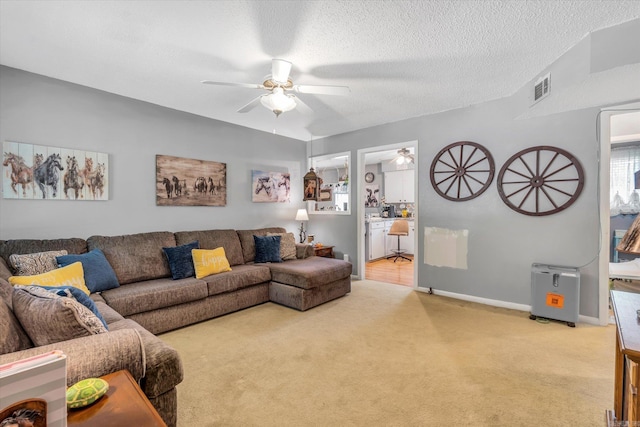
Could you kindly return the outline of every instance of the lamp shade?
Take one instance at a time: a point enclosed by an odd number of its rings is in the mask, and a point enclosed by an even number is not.
[[[298,209],[295,219],[297,221],[308,221],[309,219],[308,214],[306,209]]]

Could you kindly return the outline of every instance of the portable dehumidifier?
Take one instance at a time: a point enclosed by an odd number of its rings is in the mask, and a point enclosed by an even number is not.
[[[580,274],[578,268],[536,264],[532,264],[531,277],[531,319],[535,320],[539,317],[567,322],[568,326],[575,327],[579,315],[580,283]]]

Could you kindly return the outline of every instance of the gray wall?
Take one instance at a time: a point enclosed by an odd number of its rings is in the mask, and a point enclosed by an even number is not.
[[[0,199],[0,239],[27,238],[88,237],[95,234],[112,235],[161,230],[175,231],[214,228],[250,228],[271,225],[283,226],[294,233],[298,225],[294,220],[296,209],[303,207],[300,175],[305,163],[306,147],[302,142],[173,110],[6,67],[0,67],[0,141],[11,141],[109,153],[110,200],[98,202],[89,201]],[[155,204],[155,154],[223,162],[227,164],[227,207],[160,207]],[[251,169],[291,172],[292,194],[291,203],[251,203],[251,173]]]
[[[614,78],[600,73],[598,80],[589,79],[592,70],[609,70],[619,63],[619,49],[630,49],[629,33],[640,34],[640,26],[637,19],[630,30],[628,24],[607,30],[607,38],[598,33],[598,61],[591,57],[591,38],[587,37],[546,70],[540,70],[539,76],[551,70],[553,94],[532,108],[531,86],[536,77],[513,96],[457,110],[406,120],[314,141],[314,152],[322,154],[351,150],[352,159],[356,159],[358,149],[417,140],[419,169],[418,184],[418,215],[416,229],[419,239],[416,259],[418,263],[418,286],[488,299],[530,305],[531,263],[580,267],[581,277],[580,314],[598,318],[598,255],[601,248],[600,229],[608,226],[608,218],[601,223],[599,216],[598,183],[599,166],[597,155],[599,148],[596,132],[599,109],[613,101],[607,94],[626,92],[626,97],[613,100],[621,103],[636,100],[640,88],[624,86]],[[581,195],[571,207],[554,215],[539,217],[525,216],[510,209],[501,201],[494,181],[490,188],[478,198],[465,202],[451,202],[437,195],[430,184],[429,171],[432,160],[442,147],[460,140],[470,140],[484,145],[493,155],[497,173],[508,158],[522,149],[542,145],[551,145],[567,150],[579,159],[585,171],[585,184]],[[424,254],[423,231],[426,226],[469,230],[467,270],[430,266],[423,263]],[[358,252],[356,235],[358,214],[350,217],[314,218],[312,225],[317,234],[332,233],[332,243],[353,257]],[[582,81],[588,81],[593,92],[571,104],[572,100],[563,95],[563,87],[579,88]],[[606,41],[614,54],[608,55],[602,45]],[[363,175],[365,171],[356,171],[357,176]]]

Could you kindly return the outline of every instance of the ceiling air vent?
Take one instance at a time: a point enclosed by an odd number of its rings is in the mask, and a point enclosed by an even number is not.
[[[550,73],[547,73],[546,75],[537,80],[534,86],[534,92],[533,103],[536,103],[548,95],[550,90]]]

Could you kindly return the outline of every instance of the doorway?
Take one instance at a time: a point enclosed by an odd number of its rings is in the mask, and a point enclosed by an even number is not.
[[[609,244],[612,238],[609,227],[611,194],[610,193],[610,180],[611,142],[612,138],[618,131],[612,128],[612,117],[633,112],[640,112],[640,102],[603,109],[600,114],[599,125],[600,130],[598,134],[600,141],[600,214],[601,222],[605,222],[606,226],[601,225],[602,241],[606,243],[600,253],[598,266],[599,268],[599,305],[598,316],[600,325],[606,325],[609,320],[609,307],[608,303],[609,279],[608,275],[609,271],[609,262],[611,254],[611,250]]]
[[[387,145],[358,150],[357,167],[358,171],[356,209],[358,213],[358,274],[360,278],[380,281],[415,288],[417,284],[418,237],[418,206],[417,191],[418,165],[417,141],[407,142]],[[396,225],[406,227],[406,235],[388,235],[395,220],[405,221]],[[403,257],[395,258],[394,254],[399,252]]]

